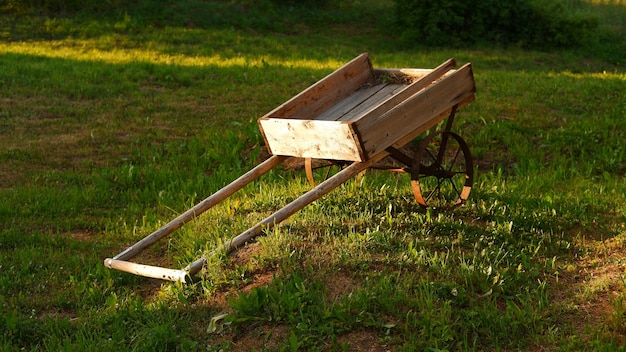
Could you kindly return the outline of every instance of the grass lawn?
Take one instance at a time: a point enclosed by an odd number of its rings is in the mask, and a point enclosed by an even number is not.
[[[583,11],[595,13],[601,21],[598,33],[577,48],[538,51],[511,47],[436,48],[401,45],[394,36],[379,29],[390,10],[381,4],[314,14],[304,22],[263,23],[263,19],[199,26],[141,22],[132,16],[55,18],[0,15],[0,350],[59,350],[360,351],[530,350],[535,351],[623,350],[626,343],[626,32],[626,5],[621,1],[588,1]],[[476,100],[458,112],[453,129],[469,143],[477,171],[471,197],[465,205],[449,210],[423,209],[413,199],[408,175],[371,171],[342,185],[229,256],[214,256],[192,284],[162,282],[104,268],[103,261],[148,235],[265,159],[257,119],[362,52],[369,52],[375,67],[434,67],[450,57],[473,66],[477,89]],[[277,168],[140,255],[139,262],[178,268],[209,252],[310,189],[303,170]],[[237,7],[225,18],[244,16]]]

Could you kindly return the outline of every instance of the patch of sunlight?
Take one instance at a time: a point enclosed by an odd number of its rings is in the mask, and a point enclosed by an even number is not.
[[[626,6],[626,0],[591,0],[589,1],[591,4],[598,5],[619,5]]]
[[[261,55],[252,57],[248,56],[224,57],[218,55],[202,56],[174,55],[153,50],[141,49],[121,49],[105,50],[89,47],[89,43],[74,42],[70,45],[61,41],[42,41],[35,42],[0,43],[0,53],[20,54],[52,58],[56,58],[80,61],[92,61],[119,64],[135,62],[141,62],[170,65],[187,66],[235,67],[240,66],[245,67],[282,66],[292,68],[323,69],[335,69],[345,63],[345,62],[330,59],[324,62],[316,60],[302,59],[283,59]]]
[[[580,73],[564,72],[556,74],[550,74],[550,76],[561,75],[573,78],[580,79],[592,78],[599,79],[606,79],[604,80],[613,79],[617,79],[626,81],[626,73],[616,72],[610,72],[602,71],[604,72],[584,73]]]

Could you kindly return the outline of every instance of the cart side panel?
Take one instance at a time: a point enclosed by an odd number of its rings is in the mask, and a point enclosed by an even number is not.
[[[352,93],[360,86],[366,82],[371,78],[373,70],[368,53],[363,53],[343,66],[295,96],[275,109],[265,115],[264,118],[276,117],[277,118],[314,119],[325,110],[343,99]]]
[[[363,154],[359,139],[353,129],[352,124],[333,121],[326,121],[291,119],[269,118],[261,118],[259,122],[269,150],[274,155],[294,156],[294,157],[359,161],[363,161]]]
[[[366,112],[359,118],[358,125],[360,129],[365,130],[372,124],[378,124],[382,116],[390,110],[403,103],[414,95],[443,77],[452,73],[457,61],[453,59],[449,59],[434,69],[430,70],[419,69],[419,72],[425,73],[418,79],[390,98]],[[398,71],[396,72],[409,71],[406,69],[378,69],[390,72]],[[412,71],[416,71],[414,68]]]
[[[475,86],[471,64],[466,65],[443,78],[410,97],[397,106],[372,120],[355,121],[355,129],[360,136],[365,153],[365,158],[370,158],[384,150],[415,130],[420,129],[425,125],[432,126],[446,117],[445,112],[450,110],[451,106],[458,105],[459,108],[474,100]]]

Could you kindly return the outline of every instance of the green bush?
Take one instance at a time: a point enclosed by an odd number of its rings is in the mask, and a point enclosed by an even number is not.
[[[79,12],[104,13],[109,12],[116,8],[120,5],[120,1],[116,0],[29,0],[0,0],[0,10],[2,13],[17,14],[31,14],[50,15],[69,14]]]
[[[541,0],[512,0],[506,1],[490,0],[395,0],[395,20],[404,43],[412,43],[442,46],[480,43],[519,44],[523,46],[567,46],[576,44],[599,23],[597,19],[576,11],[577,0]]]

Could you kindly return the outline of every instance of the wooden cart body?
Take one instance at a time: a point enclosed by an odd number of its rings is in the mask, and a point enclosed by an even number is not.
[[[259,119],[259,125],[271,154],[307,158],[355,161],[366,161],[392,145],[404,141],[407,135],[419,134],[448,116],[453,106],[462,107],[474,99],[475,86],[471,65],[467,64],[458,70],[453,70],[455,60],[449,60],[434,70],[424,69],[373,69],[368,54],[362,54],[350,62]]]
[[[453,115],[456,110],[474,100],[475,86],[471,65],[467,64],[455,70],[455,61],[451,59],[434,69],[374,69],[368,56],[365,52],[259,119],[259,125],[271,157],[222,189],[202,201],[161,228],[136,243],[112,258],[106,258],[104,263],[106,267],[152,278],[185,282],[186,278],[200,271],[207,261],[205,257],[200,258],[182,269],[171,269],[141,264],[128,261],[142,251],[225,199],[278,165],[289,157],[341,160],[353,162],[349,166],[239,235],[225,242],[224,246],[214,251],[227,253],[280,222],[395,151],[447,117]]]

